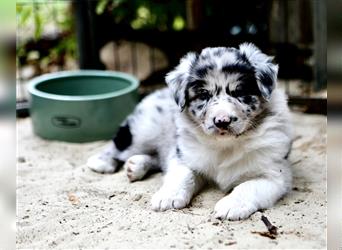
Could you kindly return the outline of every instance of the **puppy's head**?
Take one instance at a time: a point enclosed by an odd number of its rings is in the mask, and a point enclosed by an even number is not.
[[[276,84],[278,66],[272,63],[272,58],[264,54],[255,46],[251,44],[244,43],[239,46],[239,49],[222,47],[214,48],[205,48],[199,55],[195,53],[189,53],[181,59],[180,64],[166,76],[166,81],[174,96],[176,102],[179,106],[184,115],[188,116],[197,126],[201,127],[204,133],[221,137],[225,135],[240,135],[251,128],[255,127],[260,116],[264,112],[265,106],[269,99]]]

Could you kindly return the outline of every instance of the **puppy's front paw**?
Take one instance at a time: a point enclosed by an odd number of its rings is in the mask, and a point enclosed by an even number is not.
[[[130,182],[133,182],[139,180],[143,178],[147,172],[149,168],[148,164],[149,164],[148,158],[144,155],[134,155],[127,160],[124,166],[124,168],[126,171],[127,176]]]
[[[175,191],[164,189],[163,188],[154,194],[151,200],[152,209],[155,211],[164,211],[170,209],[179,209],[183,208],[188,205],[190,201],[190,197],[187,196],[184,192],[180,191]]]
[[[104,154],[96,154],[98,155],[94,155],[89,158],[86,165],[92,170],[99,173],[114,173],[117,167],[117,163],[116,162],[111,156]]]
[[[214,214],[215,218],[221,219],[236,220],[240,220],[248,218],[251,214],[257,211],[257,207],[253,204],[250,202],[246,201],[242,198],[233,197],[230,195],[223,197],[220,201],[219,200],[215,206],[215,212]]]

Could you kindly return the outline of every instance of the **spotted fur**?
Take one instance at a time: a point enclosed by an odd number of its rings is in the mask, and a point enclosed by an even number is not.
[[[131,142],[111,144],[108,148],[88,160],[88,166],[96,172],[113,172],[118,168],[113,158],[126,162],[124,166],[130,181],[140,180],[152,168],[158,168],[165,172],[164,183],[158,192],[152,197],[151,203],[153,210],[160,211],[173,208],[182,208],[188,205],[192,198],[208,180],[213,181],[224,191],[233,190],[230,194],[221,199],[214,208],[216,217],[233,220],[244,219],[259,209],[269,208],[291,188],[291,173],[287,159],[291,143],[291,129],[285,95],[276,88],[278,66],[272,62],[272,58],[266,55],[253,45],[245,43],[236,48],[206,48],[199,54],[190,52],[181,59],[179,65],[166,76],[167,88],[156,92],[146,97],[137,107],[135,112],[127,118],[124,124],[128,124],[131,135]],[[116,138],[123,138],[120,129]]]

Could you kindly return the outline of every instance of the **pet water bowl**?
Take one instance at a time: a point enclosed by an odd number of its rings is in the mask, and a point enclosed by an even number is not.
[[[32,120],[34,133],[39,136],[46,139],[57,140],[72,142],[85,142],[111,139],[121,123],[134,108],[137,103],[138,97],[137,89],[140,82],[131,75],[119,72],[114,72],[94,70],[81,70],[79,71],[69,71],[47,74],[36,78],[31,81],[28,88],[30,95],[30,113]]]

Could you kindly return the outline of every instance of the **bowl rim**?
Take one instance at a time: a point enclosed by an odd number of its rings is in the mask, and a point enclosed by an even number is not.
[[[128,93],[138,88],[139,84],[139,80],[135,77],[129,74],[121,72],[115,71],[93,70],[77,70],[73,71],[63,71],[51,73],[44,74],[40,76],[36,77],[29,81],[28,88],[28,92],[32,95],[41,97],[49,99],[65,101],[79,101],[96,100],[100,100],[120,96]],[[81,76],[96,76],[117,78],[121,78],[126,80],[130,82],[129,86],[117,91],[102,94],[86,95],[61,95],[48,93],[37,89],[37,85],[45,81],[60,78],[80,77]]]

